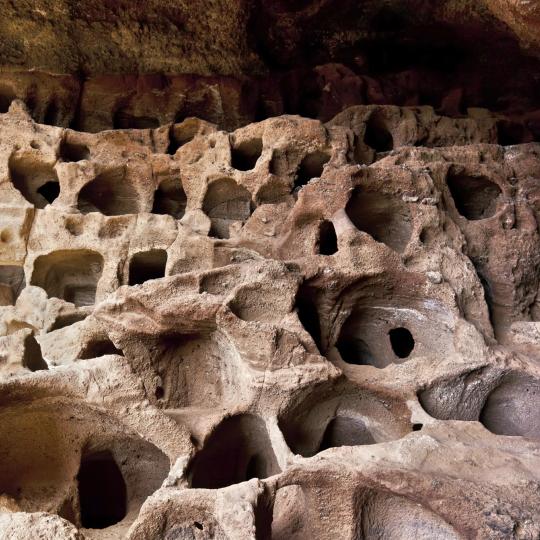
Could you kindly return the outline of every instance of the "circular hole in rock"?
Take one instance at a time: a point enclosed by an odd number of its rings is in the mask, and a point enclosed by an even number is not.
[[[401,327],[389,330],[389,337],[392,349],[398,358],[407,358],[414,349],[415,343],[414,339],[411,333],[407,328]]]

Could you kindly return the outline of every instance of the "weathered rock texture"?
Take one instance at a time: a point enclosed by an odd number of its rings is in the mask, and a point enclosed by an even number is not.
[[[339,9],[330,0],[284,2],[81,2],[44,0],[3,4],[0,85],[0,538],[12,540],[342,539],[369,540],[539,539],[540,533],[540,162],[538,95],[538,11],[532,2],[343,2]]]

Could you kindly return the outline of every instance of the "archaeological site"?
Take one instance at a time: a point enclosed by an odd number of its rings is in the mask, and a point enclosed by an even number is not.
[[[540,0],[0,0],[0,540],[540,540]]]

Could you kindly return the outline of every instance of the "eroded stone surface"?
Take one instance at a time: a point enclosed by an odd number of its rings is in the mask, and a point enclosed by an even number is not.
[[[304,539],[312,538],[535,539],[540,535],[540,447],[539,290],[540,146],[536,143],[500,146],[500,115],[476,108],[460,119],[441,116],[428,107],[357,106],[342,111],[326,123],[288,114],[229,131],[194,117],[150,129],[122,129],[92,133],[35,123],[22,101],[15,100],[0,118],[0,529],[6,538],[247,538]]]

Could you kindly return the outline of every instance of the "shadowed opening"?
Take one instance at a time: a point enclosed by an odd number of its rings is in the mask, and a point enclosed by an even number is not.
[[[462,174],[449,174],[447,181],[448,186],[458,212],[464,217],[469,220],[479,220],[488,218],[493,216],[496,211],[498,198],[501,194],[501,190],[498,185],[483,177],[475,177]]]
[[[167,262],[167,253],[165,250],[156,249],[138,253],[133,256],[130,262],[129,273],[129,285],[134,285],[141,284],[149,280],[161,278],[165,276],[165,270]]]
[[[233,168],[242,171],[246,171],[254,169],[258,160],[262,153],[263,146],[262,139],[258,138],[243,142],[236,146],[231,147],[231,164]]]
[[[327,220],[321,222],[319,229],[319,253],[322,255],[331,255],[335,254],[338,250],[338,242],[336,232],[334,226],[332,222]]]
[[[227,418],[216,428],[205,443],[203,448],[194,459],[191,486],[195,488],[217,489],[254,478],[265,478],[279,472],[279,468],[263,419],[247,413]]]
[[[127,491],[125,482],[121,472],[112,455],[109,451],[102,451],[83,457],[77,478],[78,484],[82,527],[92,529],[103,529],[118,523],[126,516],[127,508]]]
[[[414,338],[409,330],[403,327],[392,329],[389,332],[389,336],[392,349],[396,355],[400,358],[406,358],[410,355],[414,348],[415,344]]]
[[[357,187],[353,192],[346,206],[346,213],[357,229],[368,234],[377,241],[385,244],[398,253],[402,253],[408,244],[412,231],[410,210],[407,204],[397,197],[379,192],[366,191],[361,188]]]
[[[394,146],[393,136],[386,126],[384,118],[381,114],[375,112],[370,117],[366,125],[364,137],[364,142],[370,147],[377,152],[387,152],[392,150]]]
[[[126,180],[126,176],[124,168],[119,168],[102,173],[82,188],[78,196],[78,208],[84,214],[92,212],[100,212],[106,215],[112,216],[139,213],[138,195],[133,186]]]
[[[162,181],[154,194],[154,201],[151,213],[164,215],[168,214],[177,219],[181,219],[185,213],[187,202],[187,197],[179,180],[177,179],[170,179]]]
[[[329,161],[330,157],[327,153],[320,151],[316,151],[306,155],[301,162],[298,168],[294,184],[294,188],[297,189],[304,186],[313,178],[321,177],[325,164]]]

